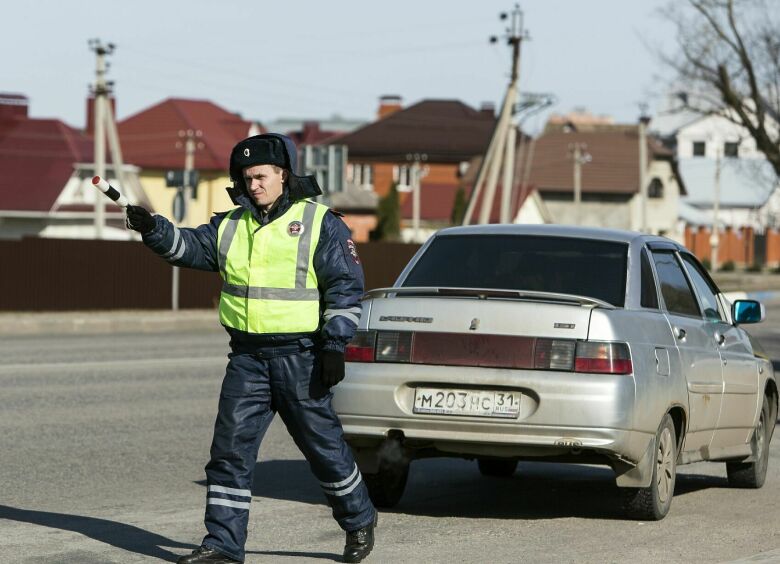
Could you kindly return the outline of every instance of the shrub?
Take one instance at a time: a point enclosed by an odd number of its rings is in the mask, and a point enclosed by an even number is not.
[[[721,266],[719,270],[722,272],[731,272],[735,271],[735,265],[734,261],[730,260],[724,262]]]
[[[387,195],[379,200],[377,211],[378,223],[377,227],[372,233],[372,239],[386,241],[396,241],[400,239],[400,201],[397,187],[397,183],[393,183]]]
[[[710,271],[712,270],[711,260],[707,258],[703,258],[701,261],[702,266],[707,270]]]
[[[460,186],[456,193],[451,214],[450,221],[453,226],[461,225],[467,209],[467,203],[463,186]]]

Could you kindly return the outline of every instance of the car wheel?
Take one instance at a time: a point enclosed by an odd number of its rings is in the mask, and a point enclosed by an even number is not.
[[[362,474],[366,483],[370,497],[375,507],[382,508],[392,508],[399,502],[404,492],[408,477],[409,469],[409,463],[401,463],[397,464],[380,464],[378,473],[369,474]]]
[[[751,445],[754,458],[753,462],[746,463],[740,462],[726,462],[729,486],[743,488],[761,488],[765,481],[768,466],[769,444],[769,437],[770,411],[770,406],[766,395],[763,400],[762,408],[757,426],[754,430]]]
[[[677,440],[674,425],[670,415],[666,414],[662,420],[655,441],[655,463],[653,467],[652,480],[650,486],[643,488],[626,488],[624,495],[624,507],[627,515],[632,518],[640,520],[662,520],[666,515],[670,508],[676,480]]]
[[[495,477],[509,477],[513,475],[517,467],[518,461],[514,459],[496,458],[482,458],[477,460],[480,473],[484,476]]]

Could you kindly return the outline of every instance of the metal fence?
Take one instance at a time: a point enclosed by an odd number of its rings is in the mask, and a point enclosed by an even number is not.
[[[172,305],[172,269],[168,263],[154,255],[140,242],[27,238],[22,240],[0,241],[0,311],[59,311],[113,309],[167,309]],[[366,276],[366,289],[390,286],[419,247],[400,243],[365,243],[356,245]],[[221,282],[219,274],[180,268],[179,308],[209,308],[217,306]]]

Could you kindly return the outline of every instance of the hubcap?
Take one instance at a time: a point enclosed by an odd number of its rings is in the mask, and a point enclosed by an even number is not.
[[[665,503],[672,494],[671,490],[673,486],[674,476],[674,446],[671,434],[668,428],[664,428],[660,436],[657,453],[657,489],[660,503]]]
[[[758,463],[760,464],[763,457],[764,450],[765,446],[765,428],[764,413],[762,409],[757,427],[755,431],[756,441],[756,458]]]

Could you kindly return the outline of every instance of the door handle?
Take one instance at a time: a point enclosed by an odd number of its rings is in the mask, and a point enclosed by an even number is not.
[[[675,334],[678,340],[681,340],[685,339],[687,333],[686,332],[683,328],[676,327],[675,330]]]
[[[719,345],[723,345],[725,341],[726,338],[724,334],[719,333],[715,333],[715,338],[718,344]]]

